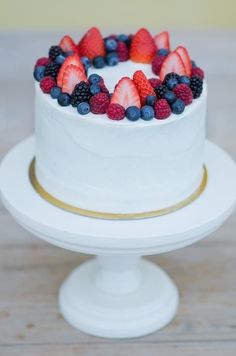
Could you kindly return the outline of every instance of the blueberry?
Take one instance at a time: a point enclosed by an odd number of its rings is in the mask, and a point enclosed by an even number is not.
[[[97,84],[93,84],[90,86],[90,90],[91,94],[95,95],[96,94],[100,92],[101,90],[100,86]]]
[[[88,79],[90,84],[96,84],[100,82],[102,78],[97,74],[91,74]]]
[[[125,42],[125,43],[129,42],[129,36],[125,34],[120,34],[119,36],[118,34],[117,40],[120,41]]]
[[[73,54],[74,52],[73,51],[69,51],[64,53],[65,57],[67,57]]]
[[[182,75],[184,76],[180,76],[179,81],[179,82],[187,85],[190,86],[190,78],[188,76]]]
[[[156,96],[152,95],[148,95],[146,98],[146,104],[150,106],[153,106],[155,103],[157,99]]]
[[[104,57],[100,56],[98,56],[94,58],[93,63],[94,67],[98,69],[100,69],[104,67],[105,66],[105,62]]]
[[[80,58],[86,70],[91,67],[91,62],[89,58],[87,57],[82,57]]]
[[[34,71],[33,75],[36,80],[39,81],[44,78],[45,66],[37,66],[34,70]]]
[[[70,105],[71,101],[71,96],[69,94],[65,93],[61,93],[58,97],[58,104],[62,106],[66,106]]]
[[[185,107],[185,103],[182,101],[184,100],[178,99],[171,105],[172,112],[175,114],[180,114],[184,111]]]
[[[84,115],[88,114],[90,111],[90,105],[86,102],[82,102],[78,104],[77,109],[79,113],[79,114]]]
[[[106,62],[108,66],[114,66],[118,64],[119,63],[119,59],[117,53],[115,52],[111,52],[107,54],[106,58]]]
[[[167,100],[167,102],[171,104],[172,103],[176,100],[176,96],[174,92],[169,90],[165,92],[163,96],[163,98]]]
[[[134,106],[131,106],[126,109],[126,115],[127,119],[129,119],[131,121],[137,121],[140,117],[140,109],[138,107]]]
[[[115,51],[117,48],[117,41],[114,39],[109,38],[105,40],[105,47],[108,52]]]
[[[52,88],[50,92],[50,94],[53,99],[57,99],[61,93],[61,88],[57,86],[56,86]]]
[[[141,108],[141,118],[146,121],[148,121],[154,118],[154,110],[152,106],[146,105]]]
[[[191,61],[193,69],[195,67],[197,67],[197,65],[195,61],[193,60]]]
[[[169,50],[168,50],[164,48],[160,49],[157,51],[158,56],[159,55],[166,56],[169,54]]]
[[[63,64],[65,60],[65,56],[62,54],[61,54],[57,56],[55,60],[56,63],[60,65],[62,65]]]
[[[173,77],[174,78],[170,78],[167,82],[166,85],[168,88],[169,89],[173,89],[178,83],[178,82],[177,78]]]

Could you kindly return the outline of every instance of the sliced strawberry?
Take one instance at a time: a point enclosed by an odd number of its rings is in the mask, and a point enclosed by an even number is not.
[[[162,65],[160,72],[160,79],[163,81],[165,77],[165,75],[172,72],[176,73],[180,75],[186,75],[186,72],[184,64],[180,56],[176,51],[172,52],[167,56]]]
[[[134,83],[137,89],[138,90],[142,105],[146,103],[146,99],[148,95],[156,96],[153,88],[143,72],[140,70],[139,70],[134,73],[133,78]]]
[[[156,50],[155,44],[150,33],[144,28],[141,28],[134,36],[132,39],[130,51],[130,59],[135,62],[142,63],[151,63],[154,57]]]
[[[124,77],[120,79],[115,88],[115,90],[112,96],[111,100],[111,104],[118,104],[122,106],[126,109],[130,106],[136,106],[140,108],[141,106],[139,94],[137,89],[132,80],[128,77]]]
[[[104,56],[105,52],[104,41],[100,32],[98,28],[94,27],[87,31],[87,32],[82,38],[78,45],[79,49],[79,52],[81,56],[85,56],[89,58],[89,59],[93,59],[97,56]]]
[[[80,68],[80,70],[84,72],[85,75],[84,67],[81,61],[79,56],[77,54],[73,54],[73,55],[67,57],[64,62],[59,71],[57,78],[57,84],[60,88],[62,85],[62,81],[64,73],[66,69],[69,65],[73,64]]]
[[[75,43],[69,35],[65,35],[61,40],[59,44],[59,45],[64,52],[71,52],[69,51],[76,53],[78,52],[77,47]]]
[[[62,84],[62,92],[65,92],[70,94],[73,92],[75,85],[82,81],[86,81],[87,78],[86,77],[83,71],[77,66],[73,64],[69,64],[71,65],[67,66],[63,75]]]
[[[157,50],[165,48],[164,49],[170,50],[170,45],[169,32],[165,31],[162,32],[158,34],[154,37],[154,42],[156,46]]]
[[[182,60],[183,61],[187,77],[191,75],[192,67],[192,63],[188,52],[186,48],[182,46],[178,46],[175,51],[178,53]]]

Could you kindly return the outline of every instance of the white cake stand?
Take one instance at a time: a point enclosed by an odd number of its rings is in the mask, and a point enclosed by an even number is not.
[[[29,165],[35,153],[34,138],[30,137],[10,151],[1,164],[0,173],[0,186],[3,203],[18,222],[28,230],[48,242],[66,249],[96,255],[97,257],[83,264],[74,270],[62,285],[59,295],[59,303],[61,312],[67,321],[75,327],[93,335],[104,337],[119,338],[137,337],[150,333],[163,327],[174,317],[178,306],[178,293],[174,284],[164,271],[152,263],[142,259],[141,256],[162,253],[184,247],[201,239],[216,230],[228,217],[232,213],[236,199],[236,166],[230,157],[222,150],[208,141],[206,145],[205,162],[208,172],[208,183],[205,190],[198,199],[184,208],[170,214],[153,218],[136,220],[105,220],[86,217],[64,211],[48,203],[38,195],[31,185],[28,174]]]

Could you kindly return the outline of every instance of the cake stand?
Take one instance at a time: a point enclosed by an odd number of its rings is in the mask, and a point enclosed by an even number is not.
[[[28,169],[35,153],[34,136],[19,144],[9,152],[2,162],[0,169],[0,187],[3,203],[16,220],[24,227],[37,236],[50,243],[69,250],[96,255],[96,257],[84,263],[73,271],[61,286],[59,297],[59,304],[62,315],[73,326],[88,333],[101,337],[120,338],[137,337],[156,331],[169,323],[176,313],[179,301],[177,288],[165,272],[154,264],[144,260],[141,256],[163,253],[187,246],[199,240],[213,232],[227,219],[234,209],[236,198],[236,165],[225,152],[209,141],[206,142],[205,161],[208,172],[208,183],[203,193],[193,202],[184,208],[172,213],[158,217],[136,220],[106,220],[87,217],[67,212],[52,205],[39,196],[33,188],[29,179]]]

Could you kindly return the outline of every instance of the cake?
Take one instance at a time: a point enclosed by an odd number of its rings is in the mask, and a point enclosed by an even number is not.
[[[35,131],[36,147],[34,167],[34,177],[43,194],[62,207],[90,216],[131,218],[149,216],[173,210],[190,201],[201,189],[205,178],[204,159],[205,127],[207,90],[203,71],[191,58],[186,48],[180,45],[171,50],[169,33],[165,31],[153,37],[144,27],[132,35],[111,35],[103,38],[98,28],[90,28],[77,45],[68,34],[62,38],[58,45],[50,47],[48,56],[37,59],[34,70],[35,86]]]

